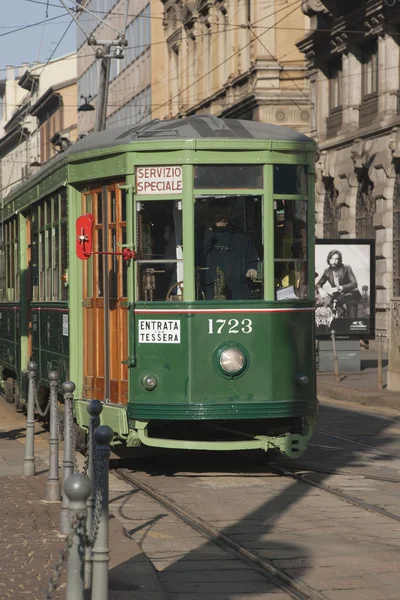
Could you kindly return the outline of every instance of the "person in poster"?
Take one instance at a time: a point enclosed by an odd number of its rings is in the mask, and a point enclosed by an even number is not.
[[[321,339],[329,338],[332,331],[340,338],[347,338],[370,339],[374,334],[374,317],[375,313],[374,302],[374,243],[370,240],[316,240],[315,266],[316,276],[315,282],[316,290],[316,335]]]
[[[331,295],[336,313],[340,316],[345,315],[353,319],[357,319],[358,313],[358,304],[361,298],[361,295],[358,289],[358,283],[351,266],[343,264],[342,253],[336,249],[332,249],[328,254],[327,259],[328,267],[316,284],[316,289],[321,299],[324,299]],[[327,282],[330,286],[330,294],[322,288]]]

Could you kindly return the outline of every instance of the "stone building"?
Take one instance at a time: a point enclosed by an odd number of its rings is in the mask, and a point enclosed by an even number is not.
[[[307,59],[312,107],[311,134],[319,143],[320,153],[317,163],[316,216],[317,221],[316,234],[319,238],[372,238],[376,240],[376,331],[387,336],[390,300],[393,295],[400,296],[400,67],[400,1],[394,0],[305,0],[301,9],[310,19],[310,33],[297,44]]]
[[[168,51],[168,110],[165,117],[183,116],[204,112],[226,117],[250,119],[288,126],[303,132],[309,132],[309,100],[304,59],[295,44],[304,34],[308,21],[300,10],[301,0],[294,6],[294,2],[237,0],[162,0],[164,7],[164,25]]]
[[[162,5],[160,0],[129,0],[125,34],[128,45],[123,51],[123,58],[117,58],[116,47],[111,49],[111,56],[106,124],[106,128],[146,122],[152,118],[162,117],[165,113],[166,90],[168,75],[166,68],[165,44],[162,21]],[[95,50],[102,47],[88,44],[88,38],[92,37],[97,41],[116,40],[119,32],[123,32],[126,4],[125,0],[80,0],[81,9],[78,14],[79,26],[77,30],[78,78],[78,95],[80,104],[88,102],[96,107],[99,84],[100,60],[96,58]],[[94,125],[95,111],[78,113],[78,129],[80,135],[91,131]]]
[[[7,71],[7,79],[0,83],[0,95],[2,95],[2,119],[0,123],[0,200],[3,200],[16,185],[31,175],[35,168],[56,154],[64,146],[74,142],[77,137],[77,119],[76,54],[72,53],[51,61],[46,64],[36,63],[22,67],[16,72],[15,68],[9,67]]]

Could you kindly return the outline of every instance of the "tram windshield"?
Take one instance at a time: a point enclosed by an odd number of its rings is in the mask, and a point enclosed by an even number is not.
[[[254,195],[205,195],[196,197],[195,212],[195,252],[196,300],[247,300],[263,298],[263,247],[262,224],[262,197]]]
[[[137,247],[138,251],[137,268],[137,299],[141,301],[155,301],[174,300],[181,301],[183,297],[183,256],[182,233],[182,202],[173,200],[164,201],[138,202],[136,206],[137,214]]]

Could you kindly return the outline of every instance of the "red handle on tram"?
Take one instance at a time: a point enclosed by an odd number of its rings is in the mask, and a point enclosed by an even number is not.
[[[93,214],[84,214],[77,219],[76,224],[76,251],[77,257],[81,260],[88,260],[93,254],[110,255],[121,255],[125,261],[128,261],[136,258],[136,252],[128,248],[124,248],[122,252],[93,252],[93,227],[95,220]]]

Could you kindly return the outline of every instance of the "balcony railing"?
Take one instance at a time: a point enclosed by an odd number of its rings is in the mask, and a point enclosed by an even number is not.
[[[369,125],[372,123],[378,114],[378,93],[374,93],[364,97],[360,106],[359,115],[359,126],[361,127]]]
[[[326,120],[326,134],[327,138],[331,138],[337,135],[338,131],[341,129],[343,121],[343,114],[342,107],[338,107],[331,110],[330,114]]]

